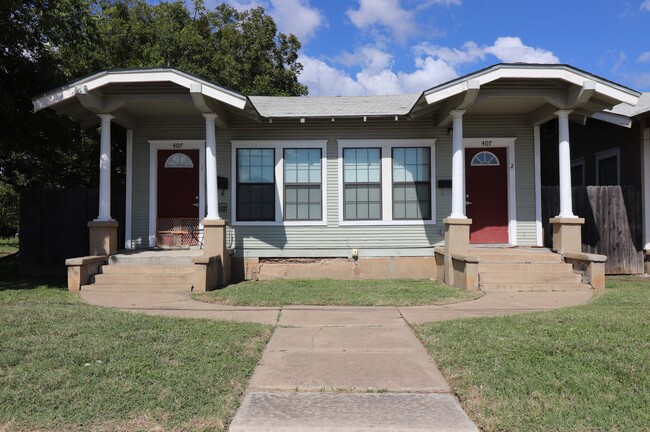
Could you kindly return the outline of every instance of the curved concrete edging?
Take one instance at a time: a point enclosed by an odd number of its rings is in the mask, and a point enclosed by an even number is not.
[[[181,292],[154,293],[150,292],[118,292],[109,290],[86,292],[82,291],[78,294],[89,304],[148,314],[189,318],[200,318],[257,322],[274,325],[296,325],[297,321],[316,319],[317,315],[327,311],[339,311],[360,312],[396,310],[411,324],[460,318],[507,315],[556,309],[586,304],[593,296],[593,291],[523,292],[488,292],[478,299],[457,303],[442,305],[395,307],[396,306],[295,306],[273,307],[230,306],[203,302],[192,299],[189,293]],[[296,312],[302,310],[310,312],[292,318],[278,317],[283,310],[291,310]],[[364,325],[363,314],[359,314],[358,325]]]

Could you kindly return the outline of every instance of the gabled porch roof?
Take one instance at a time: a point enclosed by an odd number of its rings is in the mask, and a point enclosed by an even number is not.
[[[97,114],[110,113],[114,116],[116,122],[129,129],[134,128],[140,117],[173,115],[178,116],[199,116],[203,113],[218,113],[217,121],[221,127],[226,127],[231,116],[236,115],[258,119],[258,114],[246,96],[192,75],[172,68],[150,68],[148,69],[130,69],[102,71],[74,81],[64,86],[34,98],[33,103],[35,111],[50,108],[79,122],[84,126],[91,126],[98,122]]]
[[[636,104],[641,93],[568,65],[560,64],[516,64],[498,64],[458,78],[425,91],[411,111],[411,117],[433,116],[439,126],[451,123],[451,111],[462,110],[471,115],[527,115],[531,125],[538,125],[555,117],[555,112],[559,110],[571,110],[571,120],[582,123],[593,114],[622,103],[632,105]]]

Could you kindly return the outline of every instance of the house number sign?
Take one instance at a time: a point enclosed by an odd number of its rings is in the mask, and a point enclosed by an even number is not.
[[[181,149],[183,145],[183,143],[173,143],[172,146],[175,149]]]
[[[482,144],[483,147],[491,147],[492,145],[492,140],[483,140],[481,144]]]

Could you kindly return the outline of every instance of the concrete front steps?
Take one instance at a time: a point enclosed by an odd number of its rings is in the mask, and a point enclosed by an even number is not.
[[[195,257],[204,253],[200,250],[157,250],[155,251],[136,251],[117,254],[110,257],[107,265],[102,266],[101,273],[94,276],[94,283],[80,287],[83,291],[90,292],[96,291],[127,292],[186,292],[193,291],[195,272],[196,267],[191,260]]]
[[[487,292],[512,291],[563,291],[590,290],[591,286],[582,282],[582,275],[573,271],[572,265],[563,262],[561,256],[545,249],[527,249],[511,248],[499,249],[477,249],[470,250],[471,255],[479,256],[480,260],[478,268],[480,289]]]

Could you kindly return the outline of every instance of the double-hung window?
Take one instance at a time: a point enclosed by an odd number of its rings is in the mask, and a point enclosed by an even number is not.
[[[431,220],[431,160],[429,147],[393,147],[392,151],[393,207],[393,219]]]
[[[305,149],[285,148],[284,153],[284,190],[285,204],[284,219],[288,221],[299,220],[322,220],[322,185],[321,162],[321,149]]]
[[[236,156],[237,164],[237,184],[236,217],[238,221],[270,221],[275,220],[275,187],[274,172],[275,160],[274,149],[262,149],[242,148],[237,150]]]
[[[435,163],[433,150],[435,141],[422,139],[386,140],[339,140],[339,183],[340,187],[339,210],[339,223],[343,225],[366,224],[403,224],[434,223],[433,217],[435,205],[433,185]]]
[[[381,220],[382,216],[381,207],[381,148],[345,148],[343,152],[343,171],[344,219],[349,220]]]
[[[326,141],[322,140],[290,141],[264,141],[233,141],[232,144],[235,185],[232,198],[234,219],[232,224],[247,224],[326,225],[326,182],[324,182]]]

